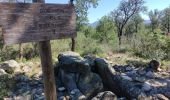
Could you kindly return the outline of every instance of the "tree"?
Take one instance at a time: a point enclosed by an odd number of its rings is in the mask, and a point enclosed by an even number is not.
[[[156,9],[153,11],[151,10],[148,15],[149,15],[149,17],[151,22],[150,27],[151,25],[151,31],[154,32],[154,30],[159,28],[160,26],[160,24],[161,12]]]
[[[77,24],[76,27],[77,25],[77,30],[79,30],[82,25],[88,22],[87,13],[88,15],[88,10],[91,6],[96,7],[98,5],[98,1],[100,0],[70,0],[70,3],[74,3],[72,2],[75,1],[75,5],[77,18],[76,22],[77,20]],[[71,50],[74,51],[75,50],[75,46],[76,42],[74,38],[70,39],[72,40],[72,45]]]
[[[119,7],[115,10],[112,12],[111,11],[111,15],[115,22],[115,26],[117,27],[117,31],[119,40],[119,45],[121,45],[121,39],[123,35],[123,31],[126,25],[130,18],[132,18],[132,16],[140,12],[146,11],[146,7],[144,5],[144,1],[142,0],[127,0],[129,1],[125,0],[122,0],[120,3]]]
[[[169,7],[165,9],[164,9],[162,13],[161,23],[162,27],[162,30],[166,32],[164,33],[170,33],[170,7]]]
[[[138,31],[139,31],[141,27],[140,26],[142,25],[143,21],[144,21],[139,13],[138,13],[133,16],[132,17],[129,21],[126,26],[125,34],[126,36],[130,36],[134,34],[134,33],[138,33]]]
[[[88,16],[88,9],[91,7],[95,7],[93,8],[97,7],[98,3],[99,0],[73,0],[75,1],[75,5],[77,17],[77,29],[78,31],[81,26],[82,25],[87,23],[88,21],[87,14]]]
[[[106,16],[105,16],[100,19],[98,24],[96,28],[96,36],[95,37],[101,41],[99,42],[104,42],[108,43],[110,39],[111,40],[112,39],[114,28],[114,24],[111,19],[110,17]]]

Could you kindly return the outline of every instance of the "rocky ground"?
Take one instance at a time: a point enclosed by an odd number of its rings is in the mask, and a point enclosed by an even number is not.
[[[153,60],[149,63],[141,66],[137,66],[136,64],[122,65],[116,65],[112,63],[112,66],[110,63],[111,60],[107,61],[105,59],[99,58],[93,56],[89,56],[81,57],[78,53],[72,52],[61,53],[58,57],[58,62],[54,68],[56,80],[58,87],[56,90],[58,91],[58,100],[170,100],[170,72],[161,69],[159,62]],[[13,60],[10,60],[0,64],[0,99],[11,100],[44,100],[43,83],[43,79],[41,71],[41,68],[38,63],[19,63]],[[35,68],[32,66],[38,66]]]

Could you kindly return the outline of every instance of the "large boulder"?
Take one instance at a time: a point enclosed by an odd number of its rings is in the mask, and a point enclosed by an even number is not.
[[[19,63],[14,60],[11,60],[3,62],[0,66],[0,69],[2,69],[6,71],[6,72],[11,74],[14,73],[15,69],[19,67],[20,67]]]
[[[69,92],[70,92],[75,89],[77,89],[76,80],[76,75],[74,73],[70,73],[63,71],[65,70],[60,70],[61,76],[60,77],[62,82],[65,88],[66,87],[68,91]]]
[[[66,52],[59,54],[58,59],[60,68],[65,71],[73,73],[86,73],[90,71],[90,68],[88,63],[78,54],[74,52],[68,51],[70,52]]]
[[[82,73],[79,77],[79,80],[77,84],[78,87],[83,94],[88,98],[94,97],[97,93],[103,90],[103,86],[101,78],[96,74],[94,73],[90,73],[85,75],[83,74]]]
[[[91,71],[91,66],[95,66],[94,59],[88,58],[82,58],[78,53],[72,52],[68,51],[70,52],[66,52],[59,54],[58,59],[58,68],[57,66],[55,72],[57,76],[58,77],[57,82],[60,83],[60,86],[64,86],[66,89],[72,100],[79,100],[90,99],[96,95],[99,92],[103,89],[103,86],[102,81],[99,76]],[[60,95],[59,98],[61,97]]]
[[[96,68],[97,72],[100,76],[101,77],[105,87],[109,89],[111,91],[115,93],[116,95],[121,96],[127,97],[129,99],[139,98],[138,99],[146,96],[140,88],[142,87],[135,86],[137,85],[130,81],[128,77],[128,80],[126,76],[126,78],[121,75],[120,73],[116,73],[114,69],[109,65],[111,64],[108,64],[106,60],[101,58],[96,58],[95,60]]]
[[[106,91],[104,92],[98,93],[97,96],[93,97],[92,100],[117,100],[117,96],[113,93],[110,91]]]

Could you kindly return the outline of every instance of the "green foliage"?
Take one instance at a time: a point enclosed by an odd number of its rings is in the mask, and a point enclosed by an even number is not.
[[[151,10],[148,15],[149,15],[150,20],[151,22],[150,27],[151,25],[151,30],[152,32],[156,29],[160,27],[160,24],[161,12],[156,9],[153,11]]]
[[[141,14],[136,13],[138,14],[136,14],[133,16],[132,17],[127,24],[125,28],[125,34],[127,37],[131,37],[134,33],[138,33],[138,31],[140,31],[143,24],[143,20],[141,16],[139,15]]]
[[[99,0],[74,0],[76,1],[75,4],[77,16],[77,30],[80,30],[80,27],[85,24],[87,24],[88,20],[87,16],[88,12],[88,10],[92,5],[94,8],[97,7],[98,3]]]
[[[104,53],[103,49],[102,49],[100,44],[98,43],[97,42],[97,41],[89,37],[84,37],[86,36],[82,33],[78,33],[78,35],[77,42],[78,40],[77,44],[76,51],[81,52],[79,53],[83,55],[90,54],[96,54],[96,55]]]
[[[139,37],[141,38],[137,38],[140,40],[140,43],[139,43],[137,48],[135,49],[135,53],[140,56],[143,57],[151,59],[162,60],[166,58],[166,52],[165,52],[167,48],[166,37],[167,39],[167,37],[159,33],[154,32],[156,33],[152,33],[140,34]]]
[[[19,51],[15,48],[12,46],[7,46],[1,50],[0,53],[0,61],[3,61],[12,59],[16,59],[18,57]]]
[[[112,12],[111,11],[111,16],[114,20],[116,28],[117,28],[117,32],[119,40],[119,45],[123,44],[122,43],[122,36],[124,35],[124,31],[127,24],[130,19],[136,14],[141,13],[139,12],[144,12],[146,11],[146,7],[144,5],[145,1],[144,3],[144,0],[131,0],[125,1],[127,0],[122,0],[119,5],[117,9]]]
[[[96,28],[96,34],[93,35],[93,38],[97,40],[99,40],[100,43],[108,43],[110,41],[115,40],[116,35],[115,32],[115,28],[114,23],[110,17],[106,16],[105,16],[100,19],[98,24]]]
[[[161,22],[160,21],[161,25],[161,29],[167,33],[169,33],[170,31],[170,7],[169,7],[167,8],[166,8],[162,11]]]
[[[166,56],[165,58],[168,60],[170,60],[170,38],[167,38],[166,41],[166,46],[165,50]]]
[[[7,84],[7,82],[10,78],[10,76],[8,75],[1,75],[0,78],[0,100],[3,100],[3,97],[8,95],[9,88]]]

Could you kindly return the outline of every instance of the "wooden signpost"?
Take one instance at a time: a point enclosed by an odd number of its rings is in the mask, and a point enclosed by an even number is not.
[[[0,3],[0,24],[2,28],[3,37],[4,41],[4,44],[9,45],[19,43],[34,42],[38,42],[39,44],[42,68],[44,81],[44,90],[46,98],[46,100],[56,100],[57,97],[55,81],[54,76],[54,72],[52,66],[52,60],[51,49],[50,40],[56,39],[69,38],[74,38],[76,35],[76,17],[74,8],[73,4],[44,4],[44,0],[35,0],[38,2],[36,3],[29,4],[21,3]]]
[[[24,4],[16,3],[11,3],[13,4],[5,3],[0,3],[0,21],[2,28],[3,26],[4,43],[8,45],[11,44],[21,43],[32,42],[42,41],[56,39],[62,38],[66,38],[70,37],[71,38],[75,37],[76,30],[75,29],[75,18],[74,7],[73,5],[65,4],[44,4],[40,3],[28,4],[22,3]]]

